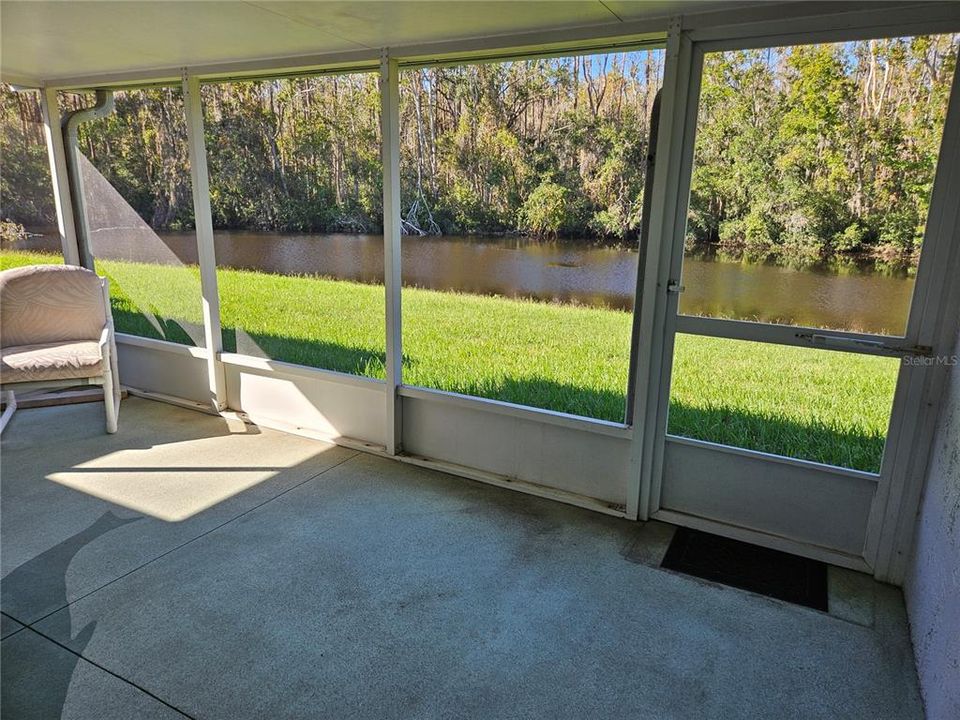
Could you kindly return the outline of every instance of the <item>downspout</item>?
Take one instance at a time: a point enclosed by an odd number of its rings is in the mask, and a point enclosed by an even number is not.
[[[105,117],[114,111],[114,99],[112,91],[97,89],[95,104],[91,107],[69,112],[64,115],[61,125],[66,163],[67,177],[72,203],[80,263],[84,267],[94,270],[94,260],[90,247],[90,232],[85,209],[85,200],[80,165],[80,151],[78,145],[78,128],[83,123]]]

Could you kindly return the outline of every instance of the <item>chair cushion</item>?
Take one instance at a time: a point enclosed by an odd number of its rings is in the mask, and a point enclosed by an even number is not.
[[[0,383],[5,384],[11,383],[90,378],[103,375],[102,359],[98,342],[82,341],[81,342],[40,344],[5,347],[0,350]]]
[[[14,268],[0,272],[0,345],[7,347],[44,343],[54,343],[98,340],[106,322],[106,310],[101,279],[93,272],[81,267],[65,265],[37,265]]]

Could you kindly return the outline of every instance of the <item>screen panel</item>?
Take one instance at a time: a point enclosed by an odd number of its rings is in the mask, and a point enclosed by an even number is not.
[[[401,143],[404,383],[619,423],[625,419],[633,315],[651,110],[663,73],[664,51],[650,50],[427,68],[401,71]]]
[[[191,180],[183,99],[179,86],[114,92],[114,110],[105,117],[79,125],[80,171],[90,250],[94,258],[96,272],[109,278],[115,327],[119,332],[195,346],[204,346],[201,291],[194,224]],[[71,93],[61,96],[67,111],[94,106],[93,94],[77,95]]]
[[[674,435],[871,472],[879,472],[901,359],[677,333],[675,345],[667,432]]]
[[[14,91],[9,85],[0,85],[0,217],[0,269],[35,264],[61,263],[63,259],[51,182],[39,92]]]
[[[202,88],[224,351],[376,378],[384,377],[385,344],[382,213],[382,166],[380,158],[379,95],[376,75],[362,74],[210,84]]]
[[[957,52],[958,35],[950,34],[706,53],[703,66],[683,270],[684,292],[679,301],[681,314],[902,336],[905,332]]]

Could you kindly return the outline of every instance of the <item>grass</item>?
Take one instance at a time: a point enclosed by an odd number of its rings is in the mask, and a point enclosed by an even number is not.
[[[670,433],[869,471],[879,470],[898,367],[896,359],[695,336],[679,336],[676,343],[669,426]],[[405,288],[403,292],[403,382],[618,422],[623,420],[632,315],[620,311]],[[218,271],[224,343],[227,350],[373,377],[384,376],[384,287],[317,277],[294,277],[222,269]],[[202,344],[199,271],[194,267],[171,267],[114,261],[98,261],[98,271],[110,277],[115,319],[118,331],[192,344]],[[0,253],[0,268],[60,261],[58,256],[5,250]]]

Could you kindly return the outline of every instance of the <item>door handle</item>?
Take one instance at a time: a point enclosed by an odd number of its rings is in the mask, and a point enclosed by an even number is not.
[[[852,350],[861,349],[867,351],[881,352],[886,354],[904,356],[928,356],[932,354],[932,348],[928,346],[905,346],[888,344],[880,340],[872,340],[868,339],[817,333],[796,333],[797,338],[806,340],[814,345]]]

